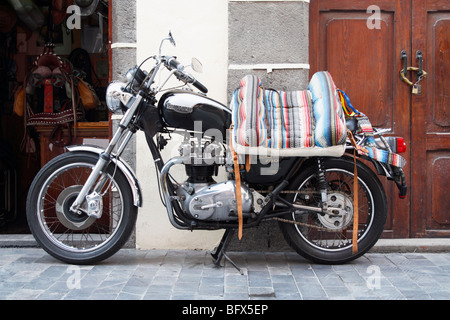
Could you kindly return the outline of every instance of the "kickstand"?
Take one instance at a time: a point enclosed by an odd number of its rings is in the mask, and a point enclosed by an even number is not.
[[[226,229],[226,230],[221,240],[219,245],[216,249],[215,252],[211,253],[212,258],[213,256],[213,261],[216,266],[220,266],[220,263],[223,257],[229,262],[238,270],[241,275],[243,275],[243,273],[239,267],[233,262],[225,252],[236,230],[232,229]]]

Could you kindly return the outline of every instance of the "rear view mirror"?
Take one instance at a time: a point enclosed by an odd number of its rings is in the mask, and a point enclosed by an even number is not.
[[[196,58],[192,58],[191,64],[192,68],[195,72],[202,73],[203,69],[203,67],[200,61]]]

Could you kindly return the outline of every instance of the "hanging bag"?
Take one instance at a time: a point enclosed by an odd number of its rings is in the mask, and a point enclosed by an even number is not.
[[[19,87],[18,87],[15,93],[15,98],[14,102],[13,111],[17,116],[22,117],[24,113],[25,90],[22,85]]]
[[[90,110],[95,108],[99,106],[100,105],[100,101],[97,95],[91,85],[88,83],[79,78],[77,78],[78,84],[78,90],[83,106],[86,110]]]

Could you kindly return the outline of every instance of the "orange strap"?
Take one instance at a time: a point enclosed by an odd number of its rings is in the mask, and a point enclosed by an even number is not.
[[[354,189],[353,191],[354,195],[353,212],[354,210],[353,217],[353,238],[352,242],[353,246],[353,254],[356,254],[358,251],[358,242],[357,244],[358,234],[359,213],[358,194],[358,181],[357,172],[356,155],[356,151],[357,147],[356,142],[351,131],[348,131],[348,136],[354,148]]]
[[[354,149],[354,197],[353,212],[354,210],[353,216],[354,214],[353,221],[353,254],[356,254],[358,251],[358,245],[357,241],[358,237],[358,232],[359,214],[358,193],[358,179],[357,175],[356,154],[356,149]]]
[[[249,172],[251,168],[251,160],[250,155],[247,155],[246,160],[246,167],[245,165],[246,172]]]
[[[242,203],[241,186],[240,171],[237,154],[234,149],[232,145],[232,130],[230,130],[230,149],[233,155],[233,156],[235,179],[236,200],[238,213],[238,221],[239,225],[238,236],[239,240],[241,240],[243,235],[243,224]]]

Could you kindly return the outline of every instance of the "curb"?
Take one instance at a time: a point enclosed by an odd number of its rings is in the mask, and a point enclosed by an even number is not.
[[[440,252],[450,252],[450,238],[412,238],[408,239],[380,239],[369,252],[372,253],[394,253],[417,252],[437,253]],[[0,248],[35,248],[39,247],[31,234],[14,234],[10,235],[0,235]]]
[[[7,234],[3,235],[0,235],[0,248],[31,248],[35,247],[35,248],[39,247],[39,246],[32,235],[30,234]]]
[[[397,253],[414,252],[434,253],[445,252],[450,252],[450,238],[409,238],[407,239],[379,239],[376,245],[368,252],[385,253],[392,253],[399,252]]]

